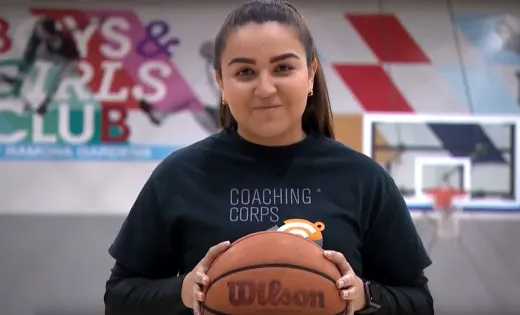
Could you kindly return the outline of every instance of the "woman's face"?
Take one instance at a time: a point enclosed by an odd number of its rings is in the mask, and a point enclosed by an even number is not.
[[[301,118],[305,109],[308,95],[312,89],[314,76],[316,69],[316,61],[310,70],[306,62],[306,53],[294,29],[275,22],[268,22],[261,24],[252,23],[242,27],[231,33],[227,40],[221,59],[222,77],[217,74],[217,80],[220,86],[224,100],[238,124],[240,132],[254,138],[284,138],[292,134],[301,138]]]

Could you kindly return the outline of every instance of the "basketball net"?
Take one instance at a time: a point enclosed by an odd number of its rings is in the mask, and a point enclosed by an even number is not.
[[[452,239],[458,237],[459,233],[459,215],[462,210],[462,205],[455,205],[452,200],[457,197],[462,197],[466,195],[465,191],[448,187],[437,187],[427,191],[433,200],[433,209],[435,213],[436,227],[436,236],[440,239]]]

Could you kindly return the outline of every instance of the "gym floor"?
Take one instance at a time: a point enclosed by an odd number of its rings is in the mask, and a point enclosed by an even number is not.
[[[0,278],[0,315],[100,315],[104,314],[102,301],[104,286],[113,262],[106,252],[124,218],[120,216],[83,217],[79,216],[0,216],[0,255],[1,259]],[[485,314],[489,313],[507,315],[520,308],[518,296],[520,284],[520,221],[500,220],[486,221],[468,220],[461,223],[461,242],[438,241],[432,248],[430,253],[435,264],[427,270],[435,300],[436,313],[444,315],[466,314]],[[435,230],[428,222],[418,219],[417,226],[426,244]]]

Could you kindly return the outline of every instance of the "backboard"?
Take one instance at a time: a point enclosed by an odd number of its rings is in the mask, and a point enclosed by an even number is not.
[[[520,211],[520,196],[519,171],[520,159],[518,142],[520,138],[520,118],[512,116],[430,115],[407,114],[365,114],[363,125],[363,152],[381,164],[391,174],[411,209],[431,208],[432,202],[426,191],[434,187],[445,186],[463,190],[469,193],[465,196],[454,200],[454,204],[462,203],[464,210],[499,211]]]

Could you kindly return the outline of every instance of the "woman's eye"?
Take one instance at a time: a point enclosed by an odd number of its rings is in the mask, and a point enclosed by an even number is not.
[[[254,72],[250,69],[242,69],[238,71],[236,75],[239,76],[246,76],[254,74],[252,73]]]
[[[281,72],[285,72],[289,71],[293,69],[294,68],[288,65],[281,65],[277,67],[276,70],[277,71]]]

